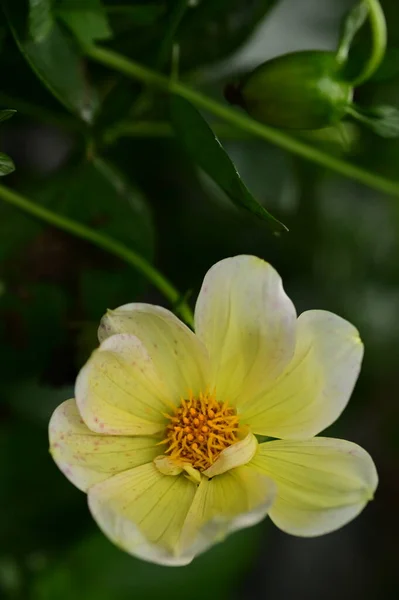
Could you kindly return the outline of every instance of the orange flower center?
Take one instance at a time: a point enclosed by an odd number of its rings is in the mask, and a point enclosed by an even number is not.
[[[178,462],[187,463],[200,471],[204,471],[212,465],[222,451],[238,441],[239,424],[235,409],[228,406],[227,402],[219,403],[212,394],[200,394],[198,398],[190,395],[188,399],[182,399],[180,406],[176,408],[173,415],[166,415],[170,422],[166,429],[166,438],[162,443],[168,444],[165,453]]]

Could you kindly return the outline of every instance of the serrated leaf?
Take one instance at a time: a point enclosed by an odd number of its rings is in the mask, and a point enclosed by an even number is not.
[[[369,14],[369,5],[363,0],[362,0],[350,10],[345,17],[342,24],[340,38],[337,51],[337,61],[344,63],[348,57],[350,48],[357,33],[364,24]]]
[[[57,5],[57,14],[76,37],[81,44],[85,45],[89,45],[99,40],[104,40],[112,37],[112,33],[105,10],[102,4],[101,0],[58,0]]]
[[[29,32],[32,39],[36,42],[41,42],[48,36],[54,24],[54,20],[52,12],[52,0],[29,0]]]
[[[198,164],[229,197],[238,207],[243,208],[259,218],[268,222],[269,226],[275,231],[288,230],[285,226],[268,212],[253,196],[243,182],[237,170],[229,156],[208,124],[199,112],[187,101],[177,96],[171,96],[171,116],[176,133],[194,162]]]
[[[35,41],[29,36],[25,15],[25,2],[21,0],[1,0],[5,14],[17,44],[23,55],[35,73],[43,83],[58,100],[72,112],[78,115],[87,122],[91,122],[97,106],[97,96],[94,90],[90,85],[86,77],[83,60],[74,44],[56,23],[46,37],[39,42]]]
[[[9,174],[13,172],[15,169],[15,167],[14,163],[11,158],[7,155],[3,153],[0,153],[0,176],[4,176]]]
[[[3,109],[5,110],[0,110],[0,123],[12,118],[17,111],[13,109]]]
[[[399,137],[399,110],[395,107],[381,105],[383,106],[374,107],[370,109],[366,109],[356,106],[351,108],[350,113],[352,117],[369,128],[378,135],[385,138],[394,138]]]

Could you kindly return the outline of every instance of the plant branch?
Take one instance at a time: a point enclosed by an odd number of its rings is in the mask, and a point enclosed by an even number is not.
[[[116,70],[134,79],[139,80],[167,92],[176,94],[190,101],[198,107],[206,110],[245,132],[254,135],[301,157],[382,192],[399,197],[399,182],[392,181],[374,173],[330,155],[295,138],[280,130],[262,124],[235,109],[220,103],[187,86],[180,82],[173,81],[114,52],[97,46],[93,46],[86,49],[88,56],[100,63]]]
[[[189,325],[193,327],[193,317],[191,309],[183,299],[182,295],[162,274],[145,259],[122,243],[104,234],[66,217],[58,214],[42,206],[4,186],[0,184],[0,198],[22,210],[50,224],[75,236],[90,242],[116,256],[132,266],[143,275],[174,305],[181,316]]]
[[[117,123],[104,132],[103,139],[106,144],[112,144],[122,137],[145,138],[170,138],[175,136],[174,130],[170,123],[166,121],[139,121],[135,122],[126,120]],[[212,128],[216,135],[221,138],[232,140],[252,138],[249,134],[235,127],[225,123],[213,123]]]
[[[356,87],[366,82],[376,71],[380,65],[384,57],[387,44],[387,30],[385,16],[379,1],[377,0],[365,0],[365,1],[369,8],[369,17],[372,35],[372,46],[371,53],[361,72],[352,83],[354,87]]]

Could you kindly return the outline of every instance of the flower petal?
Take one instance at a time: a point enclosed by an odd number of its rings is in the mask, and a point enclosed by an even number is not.
[[[336,530],[356,517],[372,498],[378,482],[375,466],[369,454],[356,444],[346,441],[328,438],[315,438],[308,441],[291,441],[279,440],[260,444],[258,453],[250,464],[277,482],[277,497],[270,511],[270,517],[279,528],[293,535],[310,537],[324,534]]]
[[[170,457],[171,456],[164,455],[158,455],[154,460],[154,464],[156,467],[162,474],[170,476],[175,476],[181,474],[183,471],[183,467]]]
[[[254,397],[246,408],[241,420],[249,426],[254,433],[285,439],[307,439],[317,434],[333,423],[341,414],[349,400],[359,373],[363,354],[363,347],[357,330],[350,323],[336,315],[323,310],[313,310],[301,314],[297,323],[297,345],[293,360],[275,384],[267,391]]]
[[[165,565],[182,565],[190,563],[193,556],[179,556],[179,542],[183,524],[193,500],[197,486],[182,476],[165,476],[151,463],[122,473],[90,488],[88,495],[89,507],[94,518],[104,533],[117,545],[131,554],[148,561]]]
[[[295,321],[296,317],[295,308],[283,290],[281,279],[275,270],[266,262],[253,256],[239,256],[223,260],[213,266],[206,275],[197,302],[195,312],[195,325],[196,333],[206,346],[210,355],[212,373],[211,385],[215,386],[218,398],[237,404],[237,397],[244,404],[249,394],[253,394],[262,389],[266,381],[272,381],[284,368],[292,358],[294,347]]]
[[[152,461],[159,454],[159,448],[156,444],[157,440],[147,437],[129,437],[100,435],[92,432],[84,423],[79,413],[75,400],[71,399],[64,402],[55,410],[51,418],[49,426],[50,451],[53,458],[59,468],[73,484],[81,490],[86,491],[93,485],[123,471]]]
[[[250,462],[257,451],[258,443],[257,439],[252,433],[248,433],[243,439],[230,446],[221,452],[215,462],[207,469],[203,473],[206,477],[211,478],[217,475],[219,475],[239,466],[244,465]]]
[[[230,534],[237,530],[255,525],[264,518],[275,497],[275,484],[271,479],[258,472],[249,465],[245,465],[229,471],[212,479],[202,478],[184,525],[181,542],[184,553],[196,555],[204,551]]]
[[[76,401],[82,418],[92,431],[114,435],[149,435],[162,431],[167,421],[163,415],[168,406],[168,396],[156,372],[152,361],[146,349],[139,339],[130,334],[119,334],[109,338],[102,343],[79,373],[75,388]]]
[[[209,360],[206,350],[194,333],[171,312],[161,307],[142,303],[135,303],[125,305],[107,313],[101,321],[98,334],[101,341],[117,333],[128,333],[137,336],[144,345],[152,359],[157,373],[168,391],[170,401],[176,403],[191,390],[195,394],[205,390],[208,384]]]

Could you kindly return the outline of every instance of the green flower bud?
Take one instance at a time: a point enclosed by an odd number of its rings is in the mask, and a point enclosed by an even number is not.
[[[333,125],[343,118],[352,102],[353,88],[350,83],[346,82],[340,78],[340,67],[333,52],[321,51],[302,51],[281,56],[266,62],[259,66],[242,81],[238,86],[232,85],[225,87],[225,97],[230,103],[240,105],[253,117],[259,121],[275,127],[297,129],[319,129]]]

